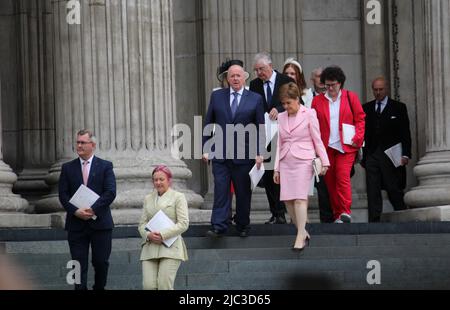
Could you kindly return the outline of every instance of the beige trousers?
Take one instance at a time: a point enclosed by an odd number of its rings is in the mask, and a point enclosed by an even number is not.
[[[178,269],[181,264],[181,260],[176,259],[164,258],[159,259],[155,259],[142,261],[143,283],[143,290],[174,290],[174,283]]]

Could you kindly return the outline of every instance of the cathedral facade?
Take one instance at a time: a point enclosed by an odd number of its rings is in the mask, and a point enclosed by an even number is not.
[[[57,214],[63,211],[57,198],[57,183],[62,163],[76,156],[74,148],[75,134],[81,128],[93,129],[98,139],[97,155],[114,162],[118,193],[114,203],[115,219],[124,224],[136,223],[145,194],[151,191],[151,167],[164,162],[174,172],[174,187],[186,193],[192,212],[200,216],[208,207],[212,191],[210,170],[199,159],[198,141],[201,134],[201,119],[207,108],[211,90],[217,86],[216,69],[227,58],[241,58],[252,77],[252,56],[261,51],[270,52],[276,69],[281,70],[285,59],[293,56],[301,62],[306,78],[314,68],[335,64],[341,66],[347,75],[346,88],[357,92],[362,103],[372,100],[371,81],[382,74],[390,81],[391,96],[407,105],[411,126],[413,152],[408,171],[406,202],[412,209],[400,214],[393,212],[388,220],[450,220],[450,47],[449,0],[203,0],[1,0],[0,5],[0,58],[1,110],[0,213],[21,218],[38,214]],[[176,137],[176,124],[191,128],[192,156],[181,158],[173,155],[173,142]],[[364,216],[367,207],[364,170],[358,166],[353,181],[354,209]],[[0,226],[28,226],[25,222],[4,223],[0,219]]]

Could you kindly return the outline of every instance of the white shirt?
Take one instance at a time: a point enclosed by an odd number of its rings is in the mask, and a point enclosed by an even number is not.
[[[314,96],[312,89],[308,88],[303,90],[305,94],[302,97],[302,99],[304,103],[305,107],[310,108],[311,108],[312,104],[312,103]]]
[[[238,108],[241,100],[241,98],[242,96],[245,88],[244,87],[238,91],[236,92],[238,93],[237,100],[237,106]],[[230,86],[230,108],[231,108],[233,100],[234,100],[234,95],[235,91]]]
[[[381,102],[381,112],[380,112],[381,114],[384,110],[388,102],[388,96],[386,96]],[[375,111],[377,111],[377,106],[378,108],[377,102],[376,100],[375,103]]]
[[[340,91],[336,100],[337,101],[333,101],[331,97],[330,98],[327,92],[325,95],[329,102],[330,116],[330,135],[329,142],[328,146],[339,151],[339,152],[344,153],[343,147],[341,141],[339,130],[339,121],[340,107],[342,92]]]
[[[271,78],[267,81],[264,82],[264,90],[266,98],[267,100],[267,87],[270,87],[271,89],[272,97],[274,93],[274,88],[276,80],[277,73],[274,69]],[[268,82],[270,83],[267,83]]]
[[[88,162],[87,167],[88,175],[89,175],[92,162],[94,155],[93,155],[87,160]],[[83,163],[86,161],[84,160],[80,157],[81,171],[83,171]]]

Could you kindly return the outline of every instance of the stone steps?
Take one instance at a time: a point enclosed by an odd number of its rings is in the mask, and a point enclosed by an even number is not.
[[[309,229],[311,236],[310,246],[302,253],[291,251],[295,231],[291,225],[267,225],[255,226],[249,238],[238,238],[231,229],[228,236],[216,239],[202,236],[208,227],[192,227],[185,238],[189,253],[189,260],[181,265],[175,284],[176,289],[191,290],[231,290],[328,289],[450,289],[450,233],[446,233],[446,225],[431,228],[419,229],[413,224],[405,226],[377,225],[371,226],[352,225],[310,225]],[[45,240],[43,241],[0,241],[3,250],[25,271],[26,277],[32,280],[40,289],[73,289],[66,282],[67,269],[66,265],[70,258],[67,240]],[[107,289],[141,289],[142,279],[140,261],[140,240],[131,228],[120,233],[131,238],[114,238]],[[367,284],[367,276],[370,270],[366,265],[373,260],[379,261],[381,268],[381,285],[371,285]],[[89,274],[89,284],[93,283],[93,270],[90,265]],[[435,234],[432,229],[445,232]],[[331,230],[337,233],[327,233]]]

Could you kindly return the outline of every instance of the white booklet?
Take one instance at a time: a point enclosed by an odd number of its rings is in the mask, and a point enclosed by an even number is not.
[[[150,220],[146,225],[145,228],[146,230],[151,232],[154,231],[160,232],[160,231],[171,228],[175,226],[175,223],[161,210],[159,210]],[[178,237],[179,236],[175,236],[175,237],[170,238],[163,241],[163,244],[168,247],[169,247],[175,242]]]
[[[277,133],[278,131],[278,124],[277,120],[271,120],[268,113],[265,113],[264,118],[265,116],[265,126],[266,136],[265,147],[267,148],[269,144]]]
[[[75,193],[69,201],[71,204],[78,208],[91,208],[92,205],[97,201],[100,196],[96,193],[84,185],[82,183]],[[94,215],[92,218],[94,221],[98,217]]]
[[[251,181],[251,187],[252,191],[254,190],[259,182],[263,176],[265,172],[264,164],[261,164],[261,166],[259,170],[257,168],[256,163],[254,166],[249,173],[249,174]]]
[[[396,168],[400,166],[401,166],[402,152],[402,145],[403,144],[399,143],[389,148],[384,151],[385,153],[389,158],[392,162]]]
[[[352,145],[352,139],[354,138],[355,134],[355,127],[354,125],[346,124],[342,124],[343,128],[343,139],[344,139],[343,143],[348,145]]]

